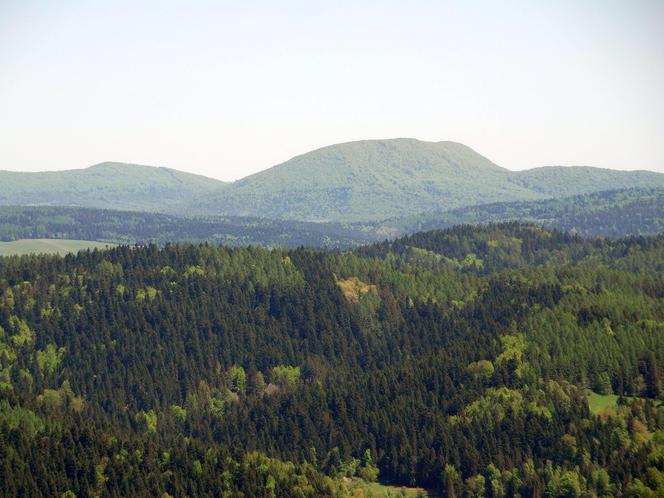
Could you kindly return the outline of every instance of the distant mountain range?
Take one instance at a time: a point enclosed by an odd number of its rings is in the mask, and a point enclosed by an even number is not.
[[[58,205],[141,211],[151,211],[182,215],[241,216],[304,221],[369,222],[414,215],[429,211],[443,212],[488,203],[543,200],[625,188],[664,188],[664,174],[645,171],[622,171],[585,167],[546,167],[517,172],[504,169],[464,145],[452,142],[425,142],[412,139],[359,141],[329,146],[296,157],[284,163],[232,183],[228,183],[171,169],[113,163],[103,163],[86,169],[41,173],[23,173],[0,171],[0,205]]]

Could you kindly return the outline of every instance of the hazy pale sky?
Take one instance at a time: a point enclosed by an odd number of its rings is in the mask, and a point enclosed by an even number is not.
[[[452,140],[465,143],[502,166],[514,169],[557,164],[578,164],[627,169],[664,170],[664,0],[440,1],[208,1],[55,1],[0,0],[0,169],[31,171],[84,167],[107,160],[167,166],[228,180],[245,176],[312,149],[338,142],[370,138],[413,137],[425,140]]]

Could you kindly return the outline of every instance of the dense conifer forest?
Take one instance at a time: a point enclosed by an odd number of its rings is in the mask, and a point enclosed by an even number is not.
[[[0,494],[4,496],[252,496],[281,497],[362,495],[364,488],[350,489],[348,482],[375,481],[426,488],[432,495],[453,497],[558,496],[661,496],[664,485],[664,236],[589,240],[531,225],[505,224],[427,232],[346,252],[303,249],[231,248],[189,244],[125,246],[64,256],[0,257]]]

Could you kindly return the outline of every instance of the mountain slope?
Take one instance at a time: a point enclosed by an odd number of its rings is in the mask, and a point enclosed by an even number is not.
[[[284,163],[236,182],[223,191],[223,195],[211,194],[188,207],[193,212],[275,217],[316,221],[352,221],[381,219],[402,214],[419,212],[443,205],[451,207],[508,199],[531,199],[540,196],[526,188],[510,181],[510,173],[464,145],[452,142],[424,142],[412,139],[360,141],[328,146],[294,158]]]
[[[566,232],[576,233],[585,237],[620,237],[632,235],[653,235],[664,232],[664,189],[642,188],[625,189],[597,192],[556,199],[492,203],[466,207],[445,211],[435,211],[378,223],[377,231],[386,235],[394,235],[434,229],[446,228],[461,224],[484,224],[514,221],[533,223]]]
[[[453,142],[425,142],[413,139],[359,141],[328,146],[296,157],[286,162],[228,185],[223,191],[210,194],[189,204],[183,210],[197,214],[219,214],[294,219],[310,221],[372,221],[437,209],[446,210],[493,202],[523,201],[570,196],[596,191],[638,187],[664,187],[664,175],[645,171],[628,172],[586,167],[547,167],[518,172],[512,172],[498,166],[466,146]]]
[[[105,162],[85,169],[35,173],[0,171],[0,205],[62,205],[110,208],[158,210],[171,203],[184,201],[224,186],[223,182],[205,177],[165,168],[110,162]]]

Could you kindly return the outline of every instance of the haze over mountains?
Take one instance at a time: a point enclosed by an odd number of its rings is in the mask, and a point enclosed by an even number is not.
[[[103,163],[86,169],[43,173],[0,172],[0,205],[54,205],[154,211],[174,214],[244,216],[310,221],[368,222],[438,210],[443,211],[486,203],[537,200],[627,188],[664,187],[664,174],[647,171],[622,171],[585,167],[544,167],[515,172],[502,168],[466,146],[453,142],[425,142],[413,139],[359,141],[329,146],[298,156],[284,163],[232,183],[228,183],[171,169],[113,163]]]

